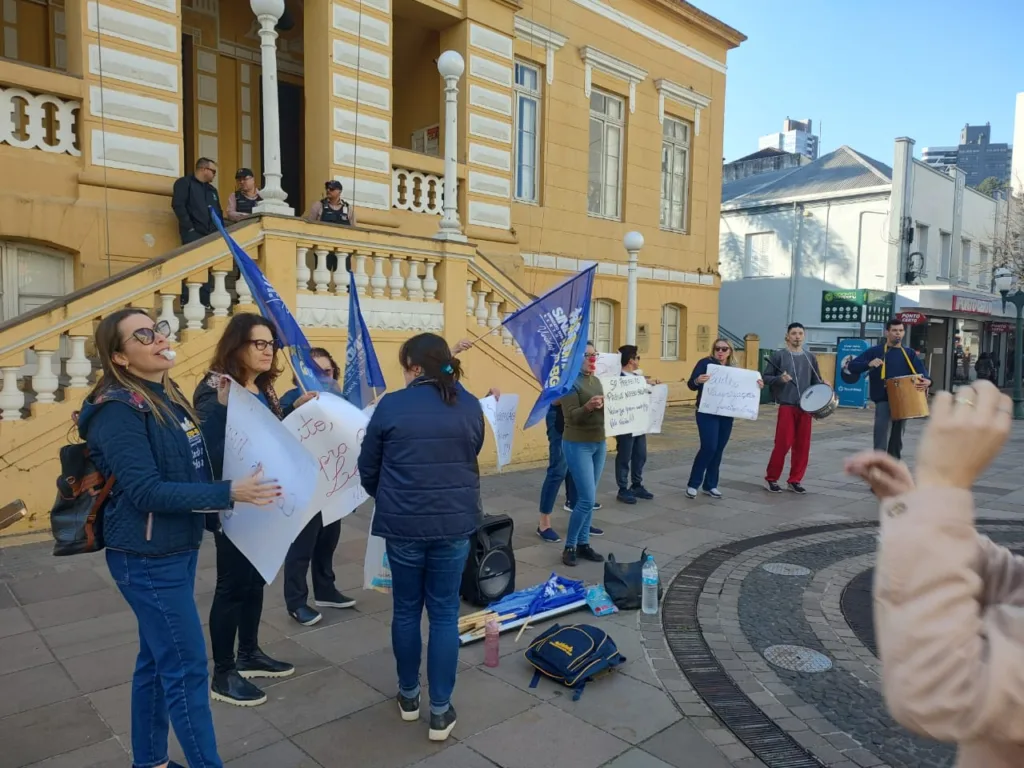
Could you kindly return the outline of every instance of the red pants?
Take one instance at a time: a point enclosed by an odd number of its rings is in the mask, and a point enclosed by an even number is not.
[[[812,426],[812,416],[797,406],[779,405],[774,447],[767,467],[765,480],[769,482],[778,482],[782,474],[787,453],[792,449],[789,479],[789,483],[798,483],[802,480],[808,465]]]

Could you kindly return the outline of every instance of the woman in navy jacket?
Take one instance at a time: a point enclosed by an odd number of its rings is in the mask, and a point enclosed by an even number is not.
[[[240,706],[257,706],[268,698],[249,678],[279,678],[294,674],[294,665],[271,658],[259,648],[258,632],[262,611],[265,580],[218,526],[214,536],[217,548],[217,583],[210,614],[210,632],[214,666],[211,694],[213,699]],[[280,419],[283,413],[272,383],[281,372],[276,363],[277,344],[270,323],[259,314],[245,313],[233,316],[217,345],[209,374],[194,392],[194,404],[209,444],[214,477],[222,477],[229,377],[252,393]],[[315,395],[310,393],[297,400],[296,407]],[[235,652],[236,637],[238,642],[237,659]]]
[[[425,332],[406,341],[398,352],[407,387],[382,397],[368,424],[358,462],[362,485],[375,500],[372,534],[384,538],[392,576],[393,604],[392,643],[396,659],[399,687],[398,702],[402,719],[412,722],[419,718],[420,698],[419,673],[422,649],[420,625],[424,604],[430,620],[427,667],[430,701],[429,739],[437,741],[448,739],[457,719],[450,700],[454,689],[459,649],[458,629],[459,591],[470,540],[482,517],[478,457],[484,441],[484,422],[479,400],[460,386],[461,366],[442,337]]]
[[[78,430],[102,476],[115,478],[104,511],[105,558],[113,579],[138,618],[140,647],[132,684],[132,755],[135,768],[171,768],[167,751],[169,727],[172,723],[189,765],[220,768],[207,689],[207,660],[202,628],[193,598],[198,552],[204,532],[204,512],[230,508],[235,500],[265,506],[281,493],[275,482],[260,478],[261,473],[233,482],[215,482],[197,417],[169,375],[174,356],[169,349],[167,322],[155,323],[140,309],[123,309],[102,319],[94,338],[103,373],[78,416]]]
[[[687,382],[688,388],[697,392],[696,407],[696,419],[700,441],[700,447],[694,459],[686,491],[688,498],[696,498],[699,487],[711,498],[720,499],[722,495],[718,488],[720,466],[733,426],[733,418],[714,414],[703,413],[699,411],[704,385],[711,377],[708,371],[708,365],[734,366],[732,345],[727,339],[719,338],[712,344],[712,355],[698,361]]]

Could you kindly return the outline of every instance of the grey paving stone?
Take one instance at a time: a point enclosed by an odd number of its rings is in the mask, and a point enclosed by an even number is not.
[[[279,741],[272,744],[231,760],[226,761],[225,766],[232,768],[321,768],[321,764],[317,762],[289,741]]]
[[[701,732],[686,721],[680,721],[639,745],[644,749],[675,768],[690,768],[695,765],[704,768],[731,768],[730,762]]]
[[[627,750],[628,744],[548,704],[542,704],[469,739],[468,745],[502,768],[563,768],[570,754],[573,768],[594,768],[603,765]]]
[[[464,744],[455,744],[447,747],[444,751],[417,763],[409,768],[494,768],[495,764]]]
[[[108,584],[95,572],[88,570],[77,571],[74,577],[70,578],[65,573],[46,573],[33,576],[32,578],[8,582],[9,587],[22,606],[72,596],[76,596],[95,591],[108,589]]]
[[[20,607],[9,607],[7,608],[0,608],[0,638],[18,634],[25,632],[30,631],[34,628],[24,612]]]
[[[43,629],[77,622],[130,610],[122,595],[115,589],[109,586],[103,588],[58,598],[32,603],[25,606],[25,612],[36,627]]]
[[[87,694],[87,699],[115,734],[119,736],[129,736],[131,726],[131,681]]]
[[[18,768],[83,747],[105,741],[113,735],[83,697],[29,710],[0,720],[0,742],[3,752],[3,763],[5,767]]]
[[[384,696],[353,676],[337,668],[327,668],[297,677],[290,678],[265,689],[268,697],[267,703],[258,708],[259,715],[287,736],[311,729],[324,723],[341,718],[384,700]]]
[[[458,675],[452,702],[458,714],[458,737],[460,741],[467,741],[474,735],[530,709],[539,701],[533,696],[493,676],[486,674],[480,669],[471,669]],[[428,696],[425,694],[420,716],[426,723],[429,713]]]
[[[90,693],[123,683],[132,678],[138,653],[138,645],[136,641],[123,645],[77,656],[62,661],[64,668],[83,693]]]
[[[67,624],[58,625],[41,630],[42,635],[53,652],[58,659],[65,659],[130,643],[136,642],[138,637],[138,624],[134,613],[127,609],[119,612]]]
[[[130,758],[120,742],[113,737],[104,741],[79,748],[33,764],[27,768],[123,768],[130,763]]]
[[[633,748],[604,766],[604,768],[671,768],[671,766],[663,761],[647,752],[637,748]]]
[[[295,640],[301,645],[335,664],[342,664],[365,654],[390,647],[390,628],[368,616],[359,616],[354,619],[321,629],[299,635]]]
[[[0,689],[3,693],[0,697],[0,718],[79,696],[77,688],[59,664],[52,663],[27,669],[0,677]]]
[[[49,663],[55,660],[38,632],[25,632],[0,639],[0,676]]]

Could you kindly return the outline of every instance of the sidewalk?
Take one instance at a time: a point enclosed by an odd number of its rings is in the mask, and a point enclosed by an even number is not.
[[[309,629],[295,624],[284,611],[280,582],[267,586],[261,644],[269,654],[296,664],[296,676],[266,687],[269,703],[251,710],[213,704],[221,755],[229,766],[304,768],[372,765],[376,768],[555,768],[683,768],[751,768],[764,765],[709,708],[680,671],[672,642],[659,623],[631,612],[596,620],[587,612],[563,617],[604,626],[630,661],[620,671],[591,685],[579,702],[547,680],[530,690],[531,670],[521,655],[527,640],[544,627],[529,630],[517,646],[512,633],[501,636],[501,665],[493,670],[483,666],[483,643],[463,648],[454,702],[460,717],[452,738],[443,747],[428,742],[425,723],[403,724],[394,710],[395,675],[390,643],[390,596],[359,591],[368,515],[363,511],[346,520],[336,559],[339,588],[359,599],[356,610],[325,612],[323,622]],[[128,766],[130,682],[137,646],[134,618],[112,585],[101,556],[54,559],[46,542],[0,549],[0,739],[3,768],[109,768]],[[703,550],[784,526],[872,520],[878,508],[866,492],[840,473],[843,457],[868,445],[872,411],[842,411],[817,424],[806,496],[768,494],[760,487],[774,429],[774,409],[764,406],[759,422],[738,422],[723,467],[723,501],[686,499],[683,490],[696,444],[692,410],[672,409],[663,435],[653,437],[646,478],[657,499],[631,507],[615,502],[611,462],[606,467],[595,524],[606,530],[594,547],[623,561],[636,560],[645,547],[656,555],[665,584]],[[483,482],[486,511],[511,514],[516,524],[517,586],[524,587],[569,570],[560,565],[561,548],[536,538],[536,502],[543,469],[488,476]],[[210,541],[202,548],[196,596],[201,616],[207,618],[215,582],[214,549]],[[986,481],[1002,489],[1009,510],[1024,496],[1024,482],[1007,464]],[[601,566],[587,563],[566,575],[600,582]],[[795,693],[785,719],[802,719]],[[836,766],[858,766],[836,747]],[[915,423],[908,431],[908,455],[921,429]],[[564,534],[568,515],[558,510],[555,527]],[[183,761],[175,743],[171,758]]]

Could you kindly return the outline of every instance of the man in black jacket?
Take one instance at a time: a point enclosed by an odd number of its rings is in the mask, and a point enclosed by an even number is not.
[[[216,163],[208,158],[203,157],[198,160],[193,174],[179,178],[173,185],[172,208],[178,220],[182,244],[188,244],[217,231],[208,208],[213,207],[219,217],[224,219],[217,191],[212,183],[217,173]]]

